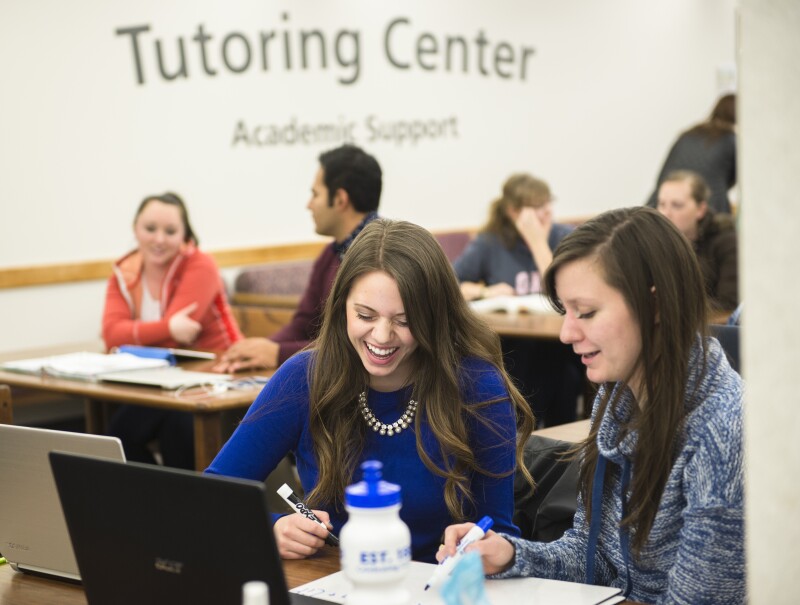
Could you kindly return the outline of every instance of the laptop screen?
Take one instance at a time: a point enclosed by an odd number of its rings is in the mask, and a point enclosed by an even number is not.
[[[214,476],[151,465],[117,463],[99,459],[52,452],[49,457],[86,592],[89,605],[141,605],[174,605],[178,603],[240,604],[243,583],[260,579],[268,584],[271,605],[325,602],[288,593],[281,563],[274,540],[264,483]]]
[[[48,453],[54,450],[124,460],[124,452],[118,438],[13,425],[0,425],[0,551],[12,566],[21,571],[49,575],[71,580],[79,580],[78,569],[48,460]]]

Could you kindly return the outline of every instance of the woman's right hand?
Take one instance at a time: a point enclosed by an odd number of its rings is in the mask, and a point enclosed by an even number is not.
[[[510,542],[495,532],[490,530],[486,534],[484,538],[466,547],[464,552],[477,551],[481,557],[485,574],[489,575],[499,573],[510,568],[515,558],[515,548]],[[455,554],[457,545],[473,526],[473,522],[448,526],[444,532],[444,543],[437,553],[436,557],[439,562],[446,556],[451,556]]]
[[[169,318],[169,330],[173,339],[182,344],[191,345],[198,337],[202,329],[202,325],[190,317],[190,314],[197,309],[197,302],[193,302],[182,309],[178,311]]]
[[[273,530],[280,556],[285,559],[301,559],[315,554],[325,543],[325,539],[329,533],[320,525],[300,514],[288,514],[278,519],[273,526]],[[332,530],[328,512],[320,510],[312,510],[314,514]]]
[[[529,246],[534,243],[541,242],[547,242],[552,225],[552,221],[547,219],[542,219],[537,209],[530,207],[523,207],[514,221],[515,226],[520,234]]]

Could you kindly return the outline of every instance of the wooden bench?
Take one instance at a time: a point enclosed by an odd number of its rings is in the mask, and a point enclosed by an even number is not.
[[[244,335],[248,337],[252,336],[269,337],[290,321],[309,280],[314,259],[306,259],[266,263],[248,267],[242,270],[235,279],[231,302],[233,313]],[[475,233],[469,230],[433,233],[451,262],[461,254]]]

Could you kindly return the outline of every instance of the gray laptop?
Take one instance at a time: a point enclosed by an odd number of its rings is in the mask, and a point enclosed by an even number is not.
[[[53,450],[77,453],[124,461],[124,454],[120,441],[115,438],[102,436],[9,425],[0,425],[0,552],[16,570],[79,581],[80,577],[47,455]]]
[[[206,603],[240,605],[242,596],[242,585],[249,580],[260,580],[269,584],[270,605],[324,604],[330,602],[288,592],[282,566],[274,540],[264,483],[215,476],[152,465],[119,462],[54,452],[50,456],[54,476],[74,548],[89,605],[174,605],[178,603]]]

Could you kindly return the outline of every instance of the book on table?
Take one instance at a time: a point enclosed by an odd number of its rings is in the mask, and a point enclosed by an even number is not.
[[[56,377],[92,381],[98,381],[103,374],[114,372],[138,370],[166,367],[170,365],[168,360],[142,357],[126,353],[118,353],[106,354],[94,352],[82,351],[58,355],[10,361],[0,363],[0,368],[7,371],[17,372],[36,375],[48,375]]]
[[[479,313],[484,313],[503,312],[512,314],[519,313],[554,314],[557,312],[552,308],[548,299],[542,294],[529,294],[531,295],[515,296],[511,295],[486,298],[469,302],[470,307],[475,311]]]
[[[173,366],[179,360],[214,360],[217,356],[211,352],[177,348],[134,345],[122,345],[115,350],[118,352],[128,353],[142,357],[148,357],[160,359],[167,359]]]

